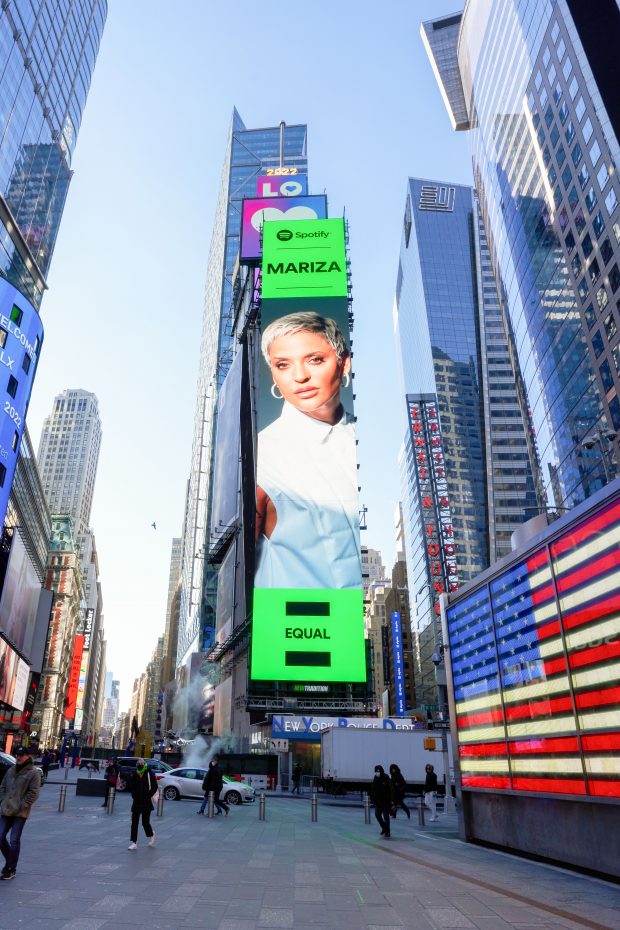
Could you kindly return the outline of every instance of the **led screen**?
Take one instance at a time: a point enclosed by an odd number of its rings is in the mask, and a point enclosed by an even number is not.
[[[295,197],[308,195],[308,182],[307,175],[298,173],[298,169],[293,167],[269,169],[270,174],[262,175],[257,178],[257,197],[261,198],[274,197]]]
[[[0,276],[0,527],[4,522],[26,413],[43,336],[43,328],[39,317],[34,308],[16,288]]]
[[[19,530],[15,529],[12,536],[8,566],[0,600],[0,629],[22,654],[31,660],[36,659],[33,655],[33,649],[37,640],[37,617],[41,587],[41,583],[24,546]]]
[[[336,219],[265,222],[263,231],[262,297],[279,299],[299,297],[315,298],[348,296],[344,226],[343,218]]]
[[[464,788],[485,788],[573,795],[620,797],[620,696],[618,665],[620,648],[620,502],[615,501],[482,586],[447,608],[447,615],[462,781]]]
[[[325,196],[284,196],[279,198],[259,199],[247,199],[243,201],[240,258],[242,262],[260,258],[262,253],[261,242],[262,229],[265,221],[300,221],[314,220],[327,217],[327,205]]]
[[[261,309],[262,353],[257,421],[256,560],[254,585],[251,674],[256,680],[358,682],[366,679],[355,432],[352,405],[347,293],[332,297],[334,278],[303,272],[307,279],[301,291],[311,290],[312,296],[263,298]],[[346,268],[343,220],[292,223],[266,222],[264,231],[263,292],[267,265],[293,260],[304,265],[318,260],[316,238],[322,232],[323,251]],[[289,236],[284,236],[289,258],[281,256],[279,235],[285,229],[296,245],[288,246]]]
[[[20,711],[23,709],[27,694],[29,667],[18,655],[4,639],[0,637],[0,702]]]

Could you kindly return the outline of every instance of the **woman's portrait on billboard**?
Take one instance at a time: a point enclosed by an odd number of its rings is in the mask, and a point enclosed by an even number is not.
[[[312,311],[301,311],[275,319],[263,330],[261,348],[272,381],[271,392],[281,405],[280,416],[259,432],[257,459],[257,506],[256,527],[257,549],[255,586],[268,588],[360,588],[361,582],[356,447],[353,418],[344,408],[341,392],[350,382],[351,360],[348,345],[341,329],[335,320]]]

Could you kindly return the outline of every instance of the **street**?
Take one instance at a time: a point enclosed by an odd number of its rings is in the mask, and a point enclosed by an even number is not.
[[[258,820],[258,803],[232,808],[229,817],[196,818],[197,801],[165,802],[163,819],[153,818],[157,846],[149,848],[141,831],[136,852],[128,852],[130,797],[119,795],[111,817],[101,808],[101,799],[76,797],[70,785],[64,813],[58,813],[59,784],[45,785],[22,836],[22,851],[15,881],[0,883],[0,930],[14,930],[19,927],[72,930],[141,927],[192,930],[266,930],[270,928],[368,930],[476,928],[483,930],[525,930],[529,928],[586,928],[616,930],[620,925],[620,889],[614,884],[460,842],[456,834],[456,815],[441,815],[438,822],[420,828],[415,810],[409,822],[401,812],[392,824],[392,839],[380,840],[375,819],[366,826],[361,807],[320,801],[317,824],[311,822],[308,798],[267,797],[266,822]]]

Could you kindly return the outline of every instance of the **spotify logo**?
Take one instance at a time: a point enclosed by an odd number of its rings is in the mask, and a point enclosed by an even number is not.
[[[291,240],[293,236],[293,232],[287,229],[282,229],[276,233],[277,240],[286,242]]]

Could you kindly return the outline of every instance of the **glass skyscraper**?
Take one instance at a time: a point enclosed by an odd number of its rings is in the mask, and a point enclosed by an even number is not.
[[[266,169],[282,165],[293,166],[306,174],[307,164],[306,145],[307,129],[305,125],[281,125],[262,129],[247,129],[238,113],[234,109],[228,137],[208,263],[203,320],[192,457],[185,512],[181,605],[177,660],[179,666],[185,666],[192,655],[211,645],[213,626],[207,617],[208,603],[215,598],[216,581],[207,570],[207,557],[211,539],[209,521],[218,394],[235,355],[233,300],[233,276],[239,251],[242,199],[256,196],[256,180]]]
[[[524,420],[527,428],[540,506],[568,508],[583,500],[617,474],[620,427],[620,224],[618,167],[620,109],[618,105],[616,53],[620,39],[620,10],[615,0],[603,0],[593,9],[572,0],[533,3],[522,0],[468,2],[463,13],[423,24],[422,35],[455,129],[469,129],[475,180]]]
[[[107,13],[107,0],[61,0],[53,4],[38,0],[13,0],[0,8],[0,273],[38,308],[40,304],[71,176],[71,162]]]
[[[437,603],[439,595],[469,580],[510,549],[510,533],[524,520],[524,511],[536,511],[536,500],[516,388],[511,375],[507,341],[499,315],[499,302],[475,194],[471,188],[435,181],[409,178],[395,298],[395,328],[408,424],[401,460],[406,551],[416,655],[416,697],[419,704],[438,710],[437,680],[432,655],[442,645]]]

